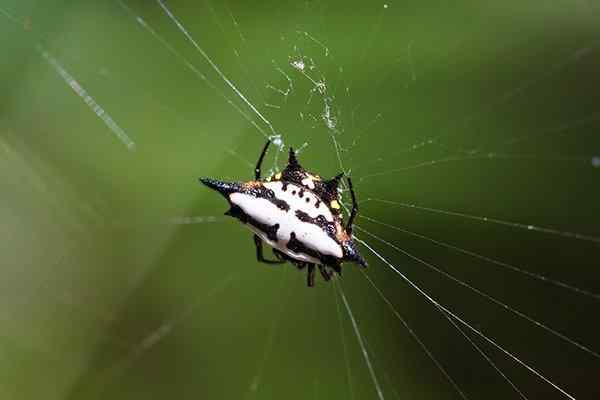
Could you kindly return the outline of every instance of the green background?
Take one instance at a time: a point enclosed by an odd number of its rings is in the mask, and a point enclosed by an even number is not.
[[[0,397],[4,399],[328,399],[370,399],[378,396],[338,289],[342,287],[363,337],[378,381],[386,399],[447,399],[460,397],[356,266],[348,265],[335,287],[317,278],[316,289],[305,288],[305,276],[290,266],[267,266],[256,263],[251,235],[243,226],[221,215],[227,208],[222,198],[196,182],[201,175],[240,181],[251,178],[254,163],[270,131],[225,83],[155,2],[43,1],[1,0],[0,9]],[[369,1],[231,2],[170,0],[167,4],[203,50],[265,116],[287,146],[304,147],[299,157],[305,167],[324,176],[350,171],[365,216],[594,293],[600,293],[600,184],[600,100],[600,7],[593,1],[414,1],[375,3]],[[600,358],[580,350],[441,275],[394,246],[450,274],[595,351],[599,351],[598,297],[580,294],[359,217],[359,226],[387,243],[358,230],[356,234],[424,290],[575,397],[595,398]],[[520,398],[443,315],[366,248],[360,247],[370,263],[367,273],[468,398]],[[467,334],[528,398],[564,398],[559,392],[471,333]],[[130,151],[42,57],[44,50],[62,65],[137,145]],[[407,204],[525,224],[517,226],[401,206]],[[284,167],[285,155],[272,146],[264,170]],[[327,98],[336,127],[330,130],[322,119]],[[289,63],[304,60],[306,77]],[[307,77],[325,84],[324,96]],[[161,40],[135,20],[141,17]],[[552,228],[554,233],[525,226]],[[261,126],[261,133],[243,114]]]

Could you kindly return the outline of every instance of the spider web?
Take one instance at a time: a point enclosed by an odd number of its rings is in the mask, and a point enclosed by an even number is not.
[[[5,398],[160,398],[183,397],[236,398],[450,398],[592,398],[598,390],[595,378],[600,370],[598,304],[600,300],[598,186],[600,109],[592,83],[599,65],[597,7],[584,1],[535,4],[424,6],[416,4],[321,2],[259,4],[169,1],[140,2],[123,0],[101,4],[86,1],[70,8],[59,2],[3,2],[0,7],[7,59],[2,66],[3,105],[0,144],[3,179],[3,333],[0,391]],[[308,290],[293,267],[255,265],[250,233],[221,215],[224,202],[196,185],[197,176],[250,179],[256,158],[267,137],[273,141],[264,174],[283,168],[287,146],[295,146],[303,166],[326,177],[343,171],[352,177],[361,207],[354,234],[371,266],[366,272],[347,265],[342,279]]]

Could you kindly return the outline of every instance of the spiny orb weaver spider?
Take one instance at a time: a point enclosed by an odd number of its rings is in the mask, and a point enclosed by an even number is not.
[[[298,162],[294,150],[290,147],[288,163],[284,170],[263,180],[261,176],[261,166],[270,143],[268,140],[258,159],[255,171],[255,179],[247,182],[225,182],[209,178],[200,178],[201,182],[210,188],[216,190],[228,200],[231,208],[224,214],[238,219],[254,232],[257,261],[269,264],[277,264],[289,261],[300,269],[308,268],[307,283],[309,287],[314,286],[315,264],[326,282],[333,276],[332,270],[341,276],[341,262],[353,262],[366,268],[367,263],[359,253],[352,239],[353,221],[358,211],[351,179],[346,177],[352,200],[352,209],[345,227],[343,225],[338,189],[339,183],[344,174],[342,173],[329,180],[323,180],[318,176],[306,171]],[[263,257],[263,241],[271,246],[277,260],[268,260]]]

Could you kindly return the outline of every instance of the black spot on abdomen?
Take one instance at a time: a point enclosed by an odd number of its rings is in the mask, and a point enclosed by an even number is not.
[[[314,219],[311,217],[305,212],[301,210],[296,210],[295,214],[298,219],[303,222],[311,223],[315,224]]]
[[[276,197],[274,191],[265,187],[262,185],[253,189],[248,193],[258,198],[261,198],[267,200],[275,205],[280,209],[284,211],[289,211],[290,207],[288,203]]]
[[[229,210],[225,212],[225,215],[227,215],[235,218],[239,220],[243,223],[248,223],[249,218],[247,214],[238,206],[234,204],[232,204]]]
[[[290,232],[290,238],[286,246],[288,249],[295,253],[304,254],[319,260],[324,265],[339,265],[339,259],[333,256],[321,254],[321,253],[315,250],[308,247],[303,243],[297,239],[295,232]]]
[[[289,212],[290,208],[289,204],[285,201],[277,198],[272,198],[274,199],[268,199],[280,209],[287,212],[288,210]]]
[[[269,225],[263,224],[249,217],[248,223],[258,229],[265,234],[266,237],[270,240],[275,242],[278,240],[277,233],[278,230],[280,226],[279,224]]]
[[[315,258],[320,258],[320,254],[316,251],[307,247],[306,245],[297,239],[295,232],[291,232],[289,241],[286,246],[288,249],[296,253],[302,253],[311,256]]]
[[[318,226],[322,230],[327,233],[327,235],[335,241],[338,242],[336,235],[336,231],[335,224],[332,222],[327,221],[325,217],[321,214],[314,218],[310,216],[305,212],[301,210],[296,210],[295,214],[298,219],[303,222],[312,224]]]

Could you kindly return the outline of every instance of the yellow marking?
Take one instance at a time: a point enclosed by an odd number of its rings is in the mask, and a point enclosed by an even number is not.
[[[281,180],[282,175],[281,173],[277,173],[275,176],[275,179],[279,180],[280,178]]]
[[[337,200],[332,200],[330,204],[331,208],[336,209],[340,209],[340,205]]]
[[[272,179],[270,176],[266,178],[266,182],[271,182],[271,178]]]

